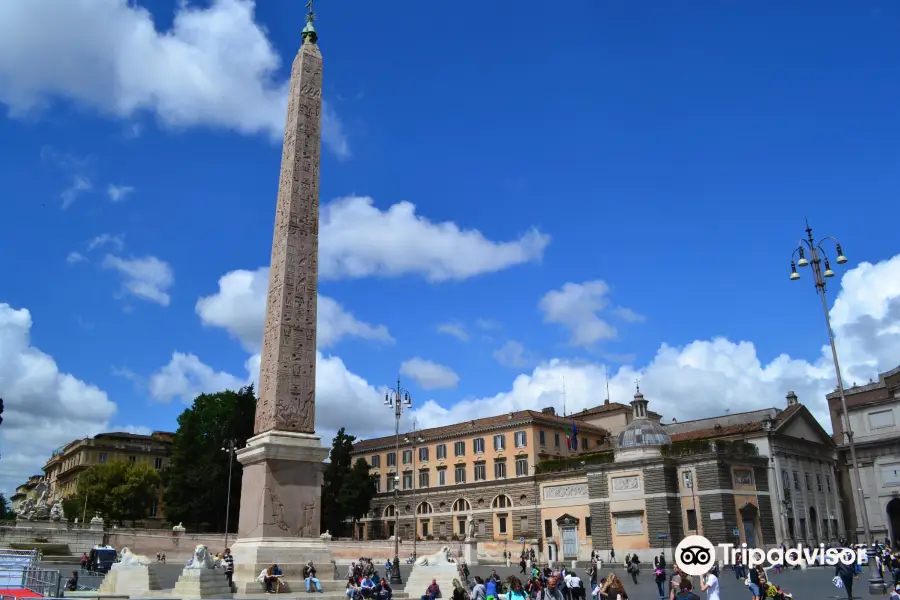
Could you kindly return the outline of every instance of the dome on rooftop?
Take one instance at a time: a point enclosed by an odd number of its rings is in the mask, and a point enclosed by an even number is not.
[[[663,427],[657,422],[648,418],[647,401],[638,389],[631,404],[633,408],[633,420],[618,434],[615,447],[617,451],[624,451],[658,447],[672,443],[671,438]]]

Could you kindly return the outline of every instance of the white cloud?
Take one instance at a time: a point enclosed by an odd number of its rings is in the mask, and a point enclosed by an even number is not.
[[[456,281],[502,270],[514,266],[540,260],[551,238],[533,229],[514,241],[500,242],[489,240],[478,230],[463,230],[453,222],[433,223],[415,213],[416,207],[408,202],[400,202],[383,211],[374,206],[374,199],[366,197],[349,197],[333,201],[321,208],[319,267],[322,278],[358,278],[370,276],[395,276],[418,273],[431,282]]]
[[[68,254],[66,259],[69,264],[73,264],[85,261],[86,259],[82,254],[73,251]]]
[[[464,326],[459,323],[444,323],[437,326],[437,332],[454,337],[464,342],[469,341],[470,337]]]
[[[27,309],[14,309],[7,304],[0,303],[0,395],[4,400],[4,421],[0,429],[0,444],[3,450],[0,460],[0,491],[9,494],[30,475],[37,474],[54,449],[77,438],[103,431],[116,413],[116,406],[103,391],[60,370],[53,358],[31,345],[32,316]]]
[[[419,386],[426,390],[441,389],[452,389],[457,387],[459,380],[459,375],[450,368],[418,357],[404,361],[401,365],[400,373],[411,378],[418,383]]]
[[[494,359],[500,364],[507,367],[520,369],[534,366],[538,363],[526,350],[523,344],[513,340],[508,341],[500,348],[493,353]]]
[[[164,306],[168,306],[170,302],[170,297],[167,291],[174,283],[174,275],[169,264],[153,256],[139,258],[125,259],[112,255],[108,255],[104,258],[103,266],[118,271],[123,277],[123,293]]]
[[[502,326],[498,321],[491,319],[480,318],[476,320],[476,325],[481,329],[487,331],[499,330]]]
[[[29,0],[27,2],[0,2],[0,102],[7,104],[13,117],[29,115],[46,107],[59,97],[127,121],[146,111],[154,113],[162,124],[174,128],[202,126],[230,129],[245,134],[265,133],[275,140],[283,139],[288,81],[277,77],[282,63],[263,27],[254,20],[255,3],[249,0],[214,0],[208,8],[177,2],[171,29],[159,32],[148,9],[118,0]],[[330,106],[324,105],[322,129],[324,144],[340,157],[349,156],[349,146],[340,122]]]
[[[170,401],[175,398],[179,398],[187,404],[191,403],[195,397],[201,394],[229,389],[236,390],[244,386],[247,382],[227,373],[215,370],[204,364],[193,354],[174,352],[169,363],[150,377],[149,382],[149,389],[154,398],[163,401]]]
[[[92,184],[90,180],[83,176],[75,176],[71,185],[62,192],[61,191],[60,197],[62,201],[62,208],[66,209],[84,192],[92,189]],[[0,8],[0,14],[2,14],[2,8]]]
[[[135,188],[131,186],[120,186],[109,184],[107,189],[107,193],[113,203],[123,201],[128,196],[134,192]]]
[[[195,310],[205,325],[224,328],[231,335],[239,340],[245,349],[252,352],[259,351],[263,336],[269,273],[269,267],[262,267],[254,271],[240,270],[229,272],[220,278],[218,293],[197,300]],[[359,320],[331,298],[319,294],[317,309],[317,346],[322,349],[335,345],[344,337],[356,337],[384,343],[395,342],[385,325],[373,325]]]
[[[121,252],[124,247],[124,235],[115,235],[107,233],[103,233],[93,238],[87,242],[87,251],[89,252],[106,247],[110,247],[114,252]]]
[[[566,283],[560,289],[547,292],[539,302],[539,306],[543,313],[545,322],[561,325],[570,331],[570,345],[588,347],[602,340],[615,338],[617,330],[605,320],[597,315],[609,306],[610,287],[601,279],[582,283]],[[627,308],[618,307],[609,312],[625,321],[636,322],[643,320],[642,316]]]

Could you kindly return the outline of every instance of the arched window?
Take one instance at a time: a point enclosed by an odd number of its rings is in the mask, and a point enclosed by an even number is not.
[[[396,507],[393,505],[389,505],[385,508],[384,513],[384,517],[395,517],[396,515]]]
[[[453,505],[453,512],[469,512],[471,509],[469,502],[465,499],[461,498],[455,501]]]
[[[427,502],[422,502],[417,506],[416,513],[419,515],[429,514],[433,513],[433,509],[431,505]]]
[[[501,494],[494,499],[492,503],[492,508],[497,509],[501,509],[508,508],[512,507],[512,502],[510,498],[505,494]]]

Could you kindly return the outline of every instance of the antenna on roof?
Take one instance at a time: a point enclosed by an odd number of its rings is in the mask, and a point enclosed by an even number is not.
[[[608,366],[604,365],[605,376],[606,384],[606,403],[608,404],[610,400],[609,383],[608,370]]]
[[[563,417],[567,416],[566,407],[566,395],[565,378],[563,375],[562,380],[562,387],[563,409]]]

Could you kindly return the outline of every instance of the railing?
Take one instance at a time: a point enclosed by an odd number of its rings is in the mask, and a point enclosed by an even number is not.
[[[28,567],[26,568],[0,568],[0,586],[9,589],[25,589],[45,597],[50,596],[59,596],[61,587],[60,574],[57,570]]]
[[[25,571],[30,568],[34,568],[40,561],[41,555],[38,550],[0,549],[0,587],[20,587],[22,583],[22,578]]]

